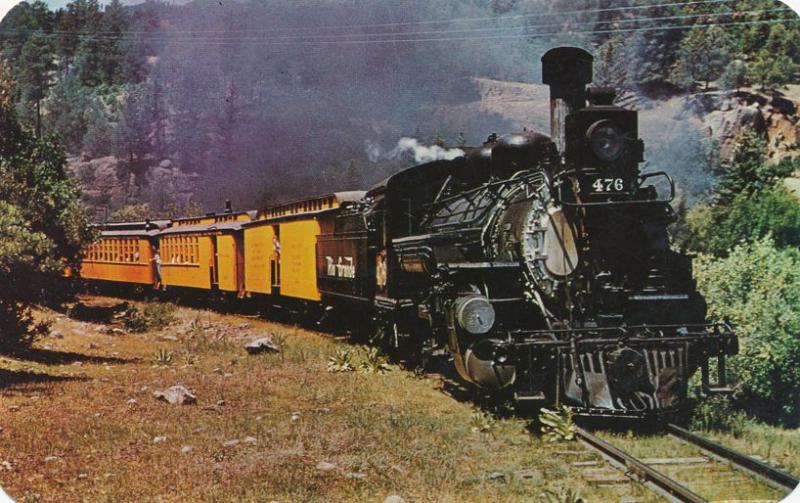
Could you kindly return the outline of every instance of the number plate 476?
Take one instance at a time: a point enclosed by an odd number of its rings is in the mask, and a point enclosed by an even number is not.
[[[596,178],[591,184],[591,188],[594,193],[624,192],[625,190],[624,178]]]

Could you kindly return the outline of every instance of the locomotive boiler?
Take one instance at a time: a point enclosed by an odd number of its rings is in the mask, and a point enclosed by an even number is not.
[[[577,414],[641,416],[678,407],[686,396],[688,378],[700,368],[704,388],[709,392],[725,390],[725,356],[737,352],[737,339],[726,325],[706,325],[706,306],[692,279],[691,257],[671,250],[666,227],[676,219],[670,205],[675,187],[667,173],[641,173],[644,145],[638,137],[637,112],[614,106],[614,89],[585,87],[592,81],[592,56],[580,48],[563,47],[550,50],[542,58],[544,83],[551,87],[551,137],[531,132],[495,137],[456,160],[430,162],[400,172],[369,192],[363,204],[337,217],[341,223],[359,221],[367,256],[374,256],[375,272],[364,272],[374,279],[379,338],[390,345],[424,351],[447,348],[461,377],[490,392],[514,394],[515,399],[537,405],[570,405]],[[709,362],[717,358],[717,383],[711,383]]]

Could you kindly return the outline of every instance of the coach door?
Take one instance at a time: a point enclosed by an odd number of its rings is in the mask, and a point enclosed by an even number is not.
[[[241,232],[234,235],[235,243],[235,250],[236,258],[235,256],[236,270],[236,282],[237,294],[240,298],[244,296],[245,274],[244,247],[244,233]]]
[[[210,277],[212,289],[218,288],[219,281],[218,274],[218,252],[216,242],[216,238],[212,236],[210,240],[211,253],[210,256]]]
[[[280,255],[281,251],[280,240],[280,225],[273,225],[273,238],[272,243],[273,251],[270,257],[270,279],[272,291],[273,294],[280,294]]]

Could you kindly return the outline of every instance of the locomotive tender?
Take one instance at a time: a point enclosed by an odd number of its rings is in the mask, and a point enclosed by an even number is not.
[[[670,250],[666,228],[676,219],[670,205],[675,188],[667,173],[640,173],[644,144],[638,137],[637,112],[614,106],[614,89],[585,87],[592,81],[592,56],[582,49],[560,46],[542,56],[543,80],[551,92],[551,136],[528,132],[496,137],[456,159],[430,162],[403,170],[368,191],[333,194],[254,212],[214,214],[169,222],[116,224],[104,227],[100,241],[88,249],[82,270],[83,278],[223,291],[264,299],[265,303],[285,302],[360,314],[370,323],[373,342],[419,355],[446,348],[462,378],[490,392],[512,394],[519,401],[537,405],[568,405],[578,414],[640,417],[677,408],[685,399],[689,377],[699,369],[706,392],[725,391],[725,356],[737,353],[737,338],[727,326],[705,324],[706,306],[692,279],[691,257]],[[152,252],[158,247],[162,256],[161,279],[154,271]],[[709,359],[717,358],[718,383],[710,383]]]

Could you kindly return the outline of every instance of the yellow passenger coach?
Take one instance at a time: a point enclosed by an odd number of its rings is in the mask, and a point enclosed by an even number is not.
[[[84,250],[82,264],[80,270],[81,277],[85,279],[129,283],[154,285],[156,283],[155,270],[153,266],[154,248],[157,244],[159,232],[169,226],[169,220],[111,224],[104,225],[100,237]]]
[[[317,242],[320,236],[332,232],[334,218],[343,204],[363,199],[365,193],[354,191],[336,193],[282,204],[256,212],[231,212],[229,204],[224,213],[210,213],[203,216],[182,218],[169,221],[107,224],[103,226],[100,238],[86,249],[81,274],[84,279],[157,285],[161,289],[184,288],[228,292],[240,296],[268,295],[318,303],[322,298],[318,285],[318,271]]]

